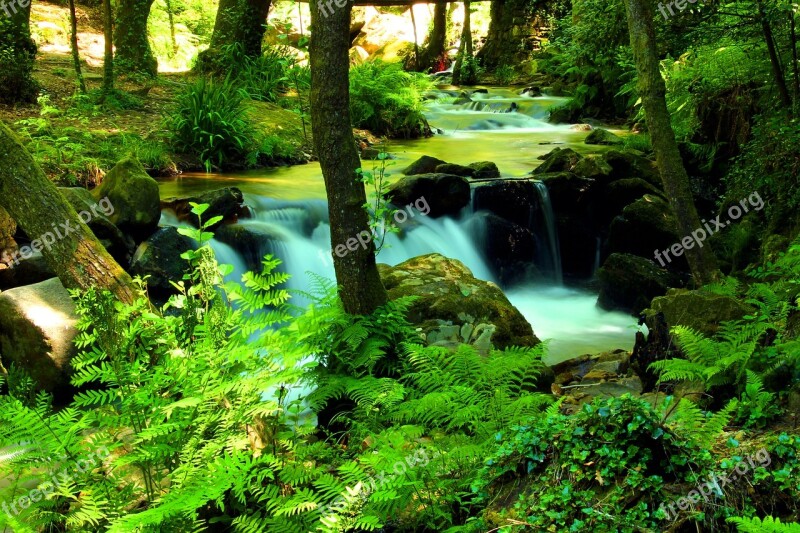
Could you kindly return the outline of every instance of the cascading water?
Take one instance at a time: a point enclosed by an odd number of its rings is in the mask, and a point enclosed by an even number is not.
[[[254,217],[238,222],[251,238],[227,244],[215,239],[211,244],[221,262],[234,265],[236,280],[247,268],[258,268],[263,254],[270,253],[282,259],[284,270],[292,275],[288,288],[307,290],[310,286],[309,272],[333,279],[330,236],[323,181],[317,163],[218,177],[207,175],[185,175],[177,180],[161,182],[162,196],[184,196],[227,186],[236,186],[242,189]],[[522,97],[511,91],[491,89],[488,94],[472,93],[469,102],[452,104],[459,92],[449,92],[449,102],[442,97],[428,105],[426,115],[432,126],[447,132],[425,140],[393,141],[388,150],[397,157],[396,168],[402,168],[423,154],[464,165],[479,160],[495,161],[504,177],[523,177],[539,164],[538,157],[552,149],[552,144],[579,143],[586,135],[567,126],[545,123],[548,109],[564,100],[550,97]],[[554,339],[549,346],[549,361],[553,362],[584,353],[632,346],[635,320],[626,314],[601,311],[595,305],[596,295],[590,292],[562,287],[556,225],[546,186],[534,181],[536,192],[528,221],[521,220],[535,235],[541,252],[536,259],[538,270],[547,275],[504,288],[509,300],[526,316],[540,339]],[[377,261],[394,265],[412,257],[435,252],[461,261],[480,279],[499,282],[486,252],[489,246],[485,214],[476,204],[474,188],[471,203],[458,218],[429,218],[418,213],[403,224],[401,233],[388,235]],[[177,220],[165,213],[162,224],[177,225]],[[296,296],[292,302],[303,306],[304,302]]]

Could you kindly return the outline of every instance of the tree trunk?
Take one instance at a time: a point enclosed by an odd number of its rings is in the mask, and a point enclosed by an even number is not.
[[[122,72],[144,74],[151,77],[155,77],[157,73],[157,61],[153,54],[149,43],[147,25],[150,12],[154,0],[118,0],[116,31],[114,37],[114,44],[116,48],[116,66]]]
[[[464,1],[464,22],[459,49],[453,71],[453,85],[468,84],[473,84],[477,82],[474,66],[471,62],[467,72],[464,72],[464,58],[473,58],[473,47],[471,29],[471,9],[469,0]]]
[[[75,4],[75,0],[69,0],[70,17],[71,27],[71,35],[70,39],[74,66],[78,83],[79,89],[82,94],[86,94],[86,88],[82,72],[78,45],[77,28],[77,20]]]
[[[360,163],[353,136],[349,106],[349,35],[351,3],[342,8],[335,7],[326,15],[320,10],[327,7],[318,0],[310,2],[312,28],[310,46],[312,133],[327,192],[334,266],[340,294],[346,312],[356,315],[369,314],[389,300],[377,270],[374,245],[369,227],[369,219],[363,207],[366,202],[365,190],[356,173]],[[353,250],[347,245],[364,232],[371,236]]]
[[[103,0],[104,41],[103,85],[102,90],[103,98],[114,90],[114,64],[113,41],[113,13],[111,4],[111,0]]]
[[[697,229],[702,227],[693,201],[688,177],[681,158],[670,120],[665,98],[666,90],[664,81],[660,74],[659,61],[657,56],[653,16],[650,0],[625,0],[631,41],[639,81],[638,90],[645,112],[648,127],[665,191],[670,199],[670,204],[677,219],[679,235],[689,236]],[[715,259],[709,247],[693,247],[684,250],[694,279],[698,286],[714,281],[718,276]]]
[[[111,291],[121,302],[132,303],[137,297],[136,288],[131,278],[113,259],[78,215],[75,210],[48,179],[6,124],[0,124],[0,204],[33,240],[30,248],[41,251],[48,264],[58,276],[66,288],[85,290],[92,287]]]
[[[484,67],[491,70],[503,65],[514,65],[525,59],[526,55],[533,50],[530,39],[536,29],[536,17],[533,9],[537,3],[526,0],[492,0],[490,8],[490,24],[485,43],[477,55]]]
[[[787,87],[779,57],[776,49],[775,42],[771,27],[763,4],[763,0],[756,0],[758,11],[758,15],[766,43],[769,57],[773,72],[774,79],[782,103],[787,109],[791,110],[791,101]]]
[[[23,102],[35,102],[38,95],[38,85],[32,76],[37,47],[30,34],[30,16],[31,6],[30,1],[23,6],[21,2],[3,2],[0,7],[3,12],[0,16],[0,76],[0,102],[10,103]]]
[[[414,60],[414,70],[417,71],[421,70],[420,67],[420,54],[418,42],[417,28],[415,19],[414,10],[414,6],[413,4],[409,6],[409,9],[412,25],[414,40],[414,49],[415,53]]]
[[[271,3],[271,0],[220,0],[209,48],[202,55],[201,59],[204,64],[219,57],[224,47],[238,45],[244,55],[251,57],[261,56],[263,39],[265,34],[267,17]]]
[[[165,0],[167,14],[170,28],[170,32],[172,49],[172,57],[177,53],[179,49],[178,44],[176,38],[176,33],[175,28],[174,15],[171,3],[171,0]]]
[[[445,50],[447,33],[448,11],[448,4],[436,4],[434,8],[433,24],[427,39],[427,45],[424,52],[421,66],[423,70],[430,69],[434,71],[443,70],[445,66],[443,61]]]
[[[798,63],[797,44],[797,40],[795,20],[795,14],[793,10],[790,10],[789,14],[790,20],[790,43],[792,56],[793,76],[793,104],[794,114],[796,115],[798,111],[798,106],[800,106],[800,66]]]

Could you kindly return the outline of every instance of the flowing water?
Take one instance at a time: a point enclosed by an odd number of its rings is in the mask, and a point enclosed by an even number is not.
[[[508,89],[490,89],[488,94],[473,94],[473,102],[457,105],[450,103],[458,92],[442,93],[428,104],[426,114],[431,126],[444,132],[431,138],[409,141],[392,141],[388,149],[396,158],[388,170],[396,178],[400,170],[423,154],[464,165],[481,160],[495,161],[504,177],[523,177],[541,162],[537,158],[559,145],[567,145],[578,151],[590,151],[582,142],[587,133],[573,130],[567,125],[554,125],[546,123],[547,109],[562,100],[550,97],[523,97]],[[237,278],[246,268],[245,254],[257,257],[269,252],[281,258],[291,276],[290,288],[307,289],[309,285],[308,271],[332,279],[331,246],[324,186],[318,163],[230,174],[189,174],[161,183],[161,197],[190,195],[227,186],[239,186],[253,212],[253,218],[239,222],[263,237],[259,250],[242,251],[214,240],[213,246],[221,262],[234,265]],[[628,315],[600,310],[595,304],[596,295],[588,291],[562,286],[556,227],[546,187],[537,183],[543,219],[532,220],[532,230],[546,245],[545,264],[537,265],[546,277],[504,289],[510,300],[529,319],[538,338],[550,340],[548,362],[554,362],[582,354],[632,346],[635,320]],[[435,252],[461,261],[480,279],[497,282],[485,257],[485,233],[481,214],[468,205],[458,217],[433,219],[417,212],[404,223],[400,234],[389,234],[377,261],[394,265],[415,256]],[[165,215],[163,223],[174,224],[174,219]]]

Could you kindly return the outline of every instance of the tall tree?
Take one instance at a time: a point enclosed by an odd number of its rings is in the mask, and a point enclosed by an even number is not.
[[[692,196],[689,181],[672,128],[665,97],[666,93],[665,83],[660,73],[653,20],[652,0],[625,0],[631,43],[638,76],[638,91],[646,116],[647,124],[665,190],[670,200],[671,207],[677,219],[679,234],[688,236],[698,228],[702,228]],[[693,247],[684,249],[695,283],[701,285],[714,281],[718,276],[715,259],[709,247]]]
[[[117,11],[116,30],[114,36],[114,43],[116,50],[116,66],[120,72],[144,74],[153,77],[157,74],[157,61],[150,46],[148,35],[148,19],[154,0],[118,0]]]
[[[313,29],[310,42],[311,92],[311,116],[313,137],[327,192],[334,266],[341,299],[347,313],[358,315],[368,314],[388,301],[387,293],[381,282],[376,265],[374,244],[370,238],[366,245],[353,248],[348,243],[364,232],[370,233],[368,217],[362,206],[366,203],[365,187],[358,179],[356,170],[360,165],[352,130],[349,106],[349,32],[352,3],[348,2],[345,7],[333,7],[331,12],[321,13],[322,0],[311,0],[311,25]]]
[[[477,74],[473,60],[473,48],[471,26],[471,9],[469,0],[463,1],[464,9],[464,22],[459,49],[453,71],[453,84],[457,85],[462,84],[472,84],[477,83]],[[467,67],[465,69],[465,59],[469,59],[466,62]]]
[[[3,12],[0,16],[0,101],[9,103],[18,102],[34,102],[38,94],[38,85],[32,76],[33,69],[37,48],[30,34],[30,19],[31,5],[30,1],[24,2],[7,1],[0,4],[0,8]]]
[[[80,57],[78,45],[77,28],[77,18],[75,4],[75,0],[69,0],[71,31],[70,40],[74,67],[78,83],[79,91],[82,93],[86,93],[86,88],[84,78],[82,73]]]
[[[440,3],[434,5],[434,13],[431,28],[427,38],[426,46],[422,55],[420,69],[431,69],[438,70],[438,67],[443,67],[442,62],[445,52],[447,32],[448,12],[448,7],[446,3]]]
[[[214,68],[214,62],[219,56],[224,47],[234,45],[239,47],[244,55],[255,58],[261,54],[263,40],[266,29],[266,22],[272,0],[220,0],[209,48],[201,54],[199,65],[203,68]],[[225,65],[227,69],[231,65]]]
[[[103,99],[114,90],[114,81],[115,76],[114,71],[113,28],[114,21],[111,0],[103,0],[103,15],[104,39],[103,85],[102,88]]]
[[[136,298],[136,288],[131,278],[109,254],[87,226],[81,220],[75,210],[48,179],[14,134],[4,123],[0,123],[0,204],[33,240],[32,248],[37,241],[46,262],[58,276],[66,288],[85,289],[92,287],[109,290],[123,302],[132,303]]]

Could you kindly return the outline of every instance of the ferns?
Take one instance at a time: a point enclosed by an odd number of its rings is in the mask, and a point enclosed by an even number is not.
[[[800,533],[800,524],[794,523],[782,523],[780,519],[766,516],[763,521],[758,518],[748,518],[734,517],[729,519],[729,522],[736,524],[737,528],[740,533]]]

